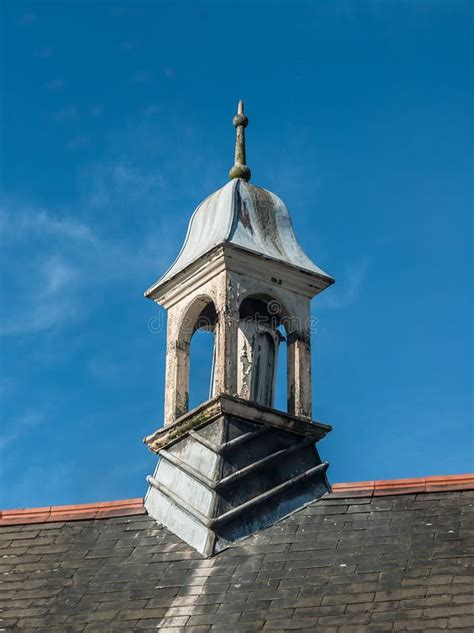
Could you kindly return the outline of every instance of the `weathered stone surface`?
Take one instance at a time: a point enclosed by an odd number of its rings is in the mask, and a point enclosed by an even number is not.
[[[154,434],[144,441],[161,457],[155,472],[148,480],[150,486],[144,502],[148,513],[175,533],[202,554],[212,555],[236,541],[272,524],[328,492],[329,487],[325,474],[328,464],[322,463],[315,448],[315,442],[327,433],[330,427],[285,414],[247,401],[227,396],[219,396]]]
[[[151,450],[156,453],[161,449],[188,435],[190,431],[202,428],[219,417],[224,415],[236,417],[281,430],[287,430],[299,435],[313,438],[315,442],[324,438],[326,434],[332,430],[332,426],[317,422],[311,422],[304,418],[299,417],[251,402],[224,394],[220,394],[211,400],[203,404],[179,418],[173,423],[156,431],[145,438],[144,441]]]

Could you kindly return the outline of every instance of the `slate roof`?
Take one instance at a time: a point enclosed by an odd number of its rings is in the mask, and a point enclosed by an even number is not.
[[[452,479],[448,486],[437,478],[333,486],[333,493],[210,559],[204,558],[145,514],[139,500],[128,500],[120,517],[120,502],[36,511],[2,513],[0,532],[0,631],[46,632],[145,631],[207,633],[313,631],[320,633],[474,631],[474,477]],[[415,492],[439,489],[445,492]]]

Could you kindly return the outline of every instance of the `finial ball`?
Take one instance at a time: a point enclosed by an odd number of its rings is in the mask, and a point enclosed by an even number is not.
[[[239,113],[234,116],[233,121],[233,127],[237,127],[241,126],[245,128],[248,124],[248,119],[246,115],[242,113]]]
[[[240,178],[248,182],[251,176],[251,171],[249,167],[240,163],[236,163],[231,169],[229,173],[229,177],[231,180],[236,178]]]

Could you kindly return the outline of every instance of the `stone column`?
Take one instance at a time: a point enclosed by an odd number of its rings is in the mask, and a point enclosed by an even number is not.
[[[189,344],[177,341],[173,341],[167,346],[166,369],[165,410],[165,425],[171,424],[179,417],[188,411],[189,389]]]
[[[287,368],[288,412],[301,417],[311,418],[312,414],[312,391],[311,368],[311,357],[310,306],[308,301],[306,307],[299,313],[295,327],[287,336]]]
[[[215,362],[214,375],[213,396],[222,393],[233,395],[237,395],[237,371],[239,365],[237,355],[238,321],[238,312],[233,308],[226,306],[222,306],[218,311],[218,321],[216,326],[215,341]]]
[[[181,330],[181,324],[182,314],[178,307],[173,307],[168,311],[167,320],[166,380],[165,385],[165,401],[164,410],[165,426],[170,424],[183,414],[187,412],[188,408],[189,390],[189,362],[190,346],[189,342],[190,336],[183,336]]]

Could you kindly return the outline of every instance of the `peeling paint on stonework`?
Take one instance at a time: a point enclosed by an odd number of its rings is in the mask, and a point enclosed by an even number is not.
[[[245,399],[249,399],[250,395],[251,368],[251,366],[248,358],[247,345],[244,341],[241,358],[242,372],[242,383],[240,391],[240,397]]]

